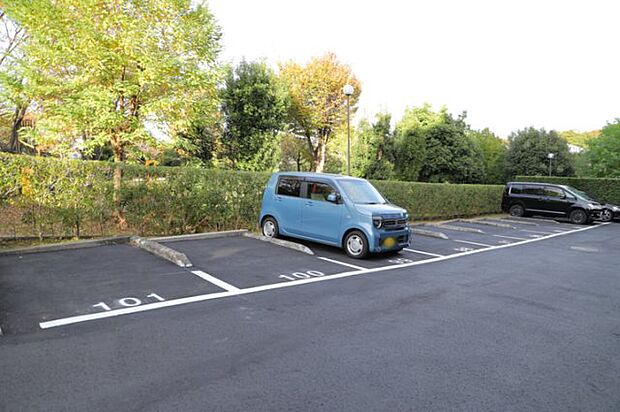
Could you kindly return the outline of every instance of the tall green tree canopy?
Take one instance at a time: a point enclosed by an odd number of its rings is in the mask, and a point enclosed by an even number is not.
[[[350,104],[354,112],[361,90],[361,86],[350,67],[339,62],[334,54],[329,53],[321,57],[314,58],[306,65],[302,66],[294,62],[287,62],[280,67],[280,75],[287,83],[291,99],[290,120],[292,131],[306,141],[309,152],[312,158],[312,170],[319,172],[323,171],[327,157],[327,146],[336,129],[346,121],[347,111],[347,98],[343,92],[343,87],[347,84],[353,85],[354,91],[350,99]]]
[[[196,110],[214,113],[217,107],[216,86],[221,76],[215,59],[219,50],[220,31],[207,7],[203,5],[193,6],[191,0],[14,0],[6,3],[6,12],[29,32],[29,37],[25,50],[28,57],[27,79],[42,108],[37,125],[38,130],[72,146],[76,140],[83,140],[87,146],[93,147],[111,144],[116,161],[123,160],[127,150],[150,138],[147,123],[162,125],[171,137],[188,127],[188,119],[192,119]]]
[[[536,129],[531,127],[512,133],[509,137],[509,146],[506,156],[506,166],[507,174],[511,177],[518,175],[547,175],[549,172],[549,163],[548,154],[553,153],[554,157],[551,162],[551,174],[559,176],[572,176],[574,171],[567,143],[557,132],[553,131],[548,132],[543,129]]]
[[[491,184],[498,184],[505,183],[505,170],[504,165],[507,148],[507,142],[494,134],[487,128],[480,130],[467,130],[467,137],[478,147],[482,157],[483,165],[483,174],[482,183]]]
[[[613,122],[608,124],[603,128],[599,137],[589,141],[587,156],[590,161],[593,174],[598,177],[620,177],[620,119],[617,119]]]
[[[420,107],[407,109],[403,117],[396,127],[396,136],[395,153],[396,169],[399,177],[405,180],[417,180],[431,182],[476,183],[482,179],[483,172],[482,159],[479,150],[466,136],[467,125],[465,121],[465,114],[455,118],[444,107],[438,112],[434,112],[428,103]]]
[[[224,157],[229,160],[233,168],[252,170],[271,170],[277,165],[278,157],[275,152],[279,149],[278,133],[284,128],[286,118],[288,101],[286,89],[278,80],[273,71],[263,62],[249,62],[243,61],[235,68],[229,68],[226,78],[225,87],[222,91],[222,108],[224,127],[222,138],[223,152]]]
[[[376,115],[375,123],[371,124],[365,119],[361,121],[355,132],[355,144],[352,149],[352,158],[351,162],[352,172],[354,175],[370,179],[388,179],[394,176],[393,165],[389,157],[392,152],[393,138],[393,134],[391,130],[391,115],[387,113],[380,113]]]

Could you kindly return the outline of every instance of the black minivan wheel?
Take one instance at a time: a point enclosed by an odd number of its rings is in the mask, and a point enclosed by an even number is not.
[[[509,209],[509,212],[510,216],[517,217],[521,217],[525,215],[525,210],[523,206],[519,204],[514,204],[516,205],[512,205]]]
[[[571,212],[569,217],[571,222],[574,224],[586,224],[588,220],[588,219],[587,215],[585,211],[581,209],[576,209]]]
[[[263,236],[270,238],[277,238],[279,235],[279,228],[277,222],[274,218],[270,217],[268,217],[263,220],[261,229],[262,231]]]
[[[360,231],[355,230],[347,234],[343,242],[343,246],[347,255],[353,258],[360,259],[365,257],[368,255],[369,249],[368,242],[366,236]]]

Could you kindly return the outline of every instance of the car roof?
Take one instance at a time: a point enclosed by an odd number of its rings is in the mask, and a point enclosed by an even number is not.
[[[533,184],[538,185],[553,186],[557,187],[568,188],[568,186],[560,184],[551,183],[545,182],[508,182],[507,185],[520,184]]]
[[[341,179],[364,180],[360,178],[344,175],[338,174],[325,173],[307,172],[278,172],[273,175],[280,176],[291,176],[307,178],[328,178],[341,180]]]

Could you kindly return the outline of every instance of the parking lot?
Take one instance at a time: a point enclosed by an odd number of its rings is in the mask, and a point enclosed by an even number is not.
[[[592,229],[595,225],[580,226],[544,219],[487,219],[452,221],[437,225],[417,225],[414,230],[429,231],[423,235],[413,234],[411,246],[398,253],[378,254],[362,260],[349,258],[341,249],[292,239],[286,241],[305,244],[314,254],[309,254],[253,238],[241,236],[187,240],[170,239],[158,242],[186,255],[193,267],[182,268],[157,256],[127,244],[121,244],[74,250],[0,257],[0,270],[2,276],[2,327],[5,334],[28,332],[73,324],[179,305],[352,276],[375,273],[450,259]]]
[[[577,225],[538,218],[484,218],[415,226],[411,246],[403,251],[362,260],[351,259],[339,249],[303,241],[313,254],[243,235],[158,242],[187,256],[194,266],[183,268],[128,243],[54,252],[0,256],[0,321],[7,358],[22,356],[5,367],[0,407],[60,410],[91,406],[115,405],[119,409],[143,409],[153,401],[171,408],[248,410],[254,399],[272,399],[254,409],[268,410],[294,408],[360,410],[389,405],[397,409],[413,408],[411,401],[425,409],[443,409],[466,405],[473,409],[493,409],[513,401],[512,406],[564,410],[579,396],[584,401],[574,408],[610,410],[620,406],[617,388],[618,347],[619,291],[616,263],[600,259],[616,246],[620,224]],[[26,383],[42,362],[47,371],[36,379],[39,385],[54,387],[57,374],[81,388],[66,399]],[[308,385],[312,400],[299,395],[305,391],[281,394],[274,384]],[[383,387],[369,399],[364,391],[367,385]],[[507,388],[525,386],[534,393],[513,392]],[[398,382],[410,382],[412,394],[406,394]],[[90,376],[84,365],[92,366],[102,377]],[[151,381],[155,365],[167,365],[157,370],[157,381]],[[568,357],[581,356],[576,367]],[[565,353],[556,358],[554,344]],[[163,388],[156,396],[147,387]],[[329,393],[331,387],[340,388],[341,392]],[[546,393],[551,404],[541,403]],[[574,391],[566,400],[562,394]],[[175,369],[173,377],[165,369]],[[540,371],[537,364],[550,368]]]

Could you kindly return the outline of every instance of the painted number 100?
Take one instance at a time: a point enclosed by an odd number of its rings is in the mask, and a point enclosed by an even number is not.
[[[116,300],[120,306],[127,307],[139,306],[143,303],[140,299],[133,297],[127,297]],[[96,308],[100,308],[106,311],[112,310],[112,308],[104,302],[100,302],[91,306]],[[151,298],[161,302],[165,300],[165,299],[155,293],[152,293],[146,296],[146,298]]]
[[[314,277],[321,277],[325,275],[325,274],[319,271],[309,270],[310,271],[302,272],[295,272],[289,275],[280,275],[279,278],[291,281],[302,279],[308,279]]]

